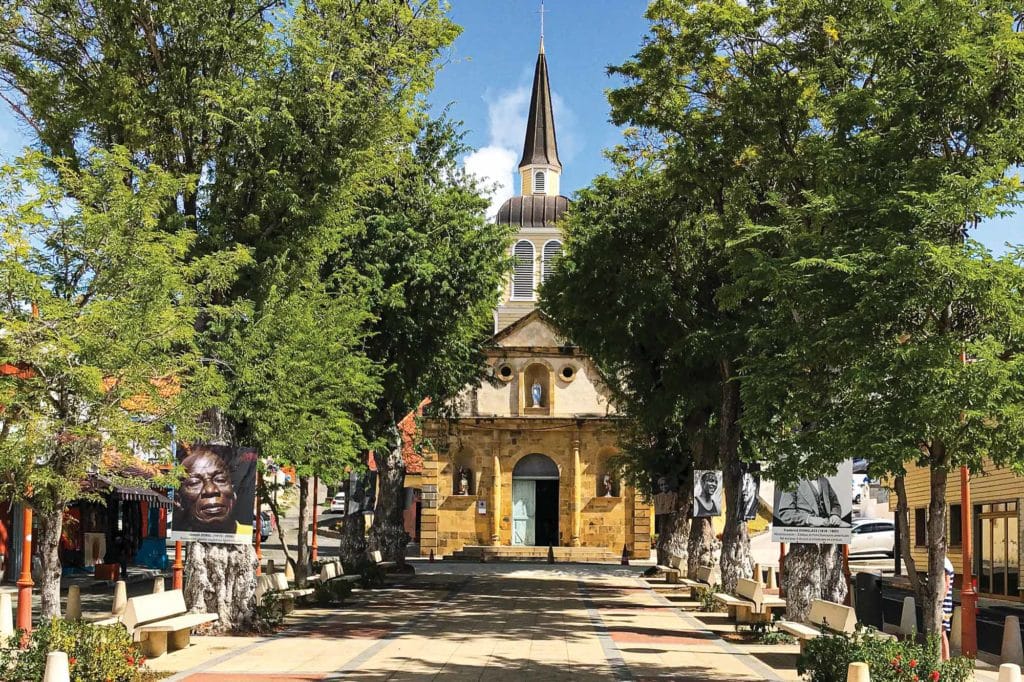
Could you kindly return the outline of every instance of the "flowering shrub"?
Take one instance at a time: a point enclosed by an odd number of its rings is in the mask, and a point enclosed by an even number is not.
[[[853,662],[864,662],[868,664],[872,682],[968,682],[974,679],[973,661],[961,656],[942,663],[939,659],[939,640],[934,635],[923,644],[880,637],[875,630],[863,629],[859,627],[853,635],[826,634],[808,642],[797,663],[798,672],[811,682],[833,682],[846,679],[848,665]]]
[[[23,633],[17,632],[5,642],[0,642],[0,680],[39,680],[43,678],[47,654],[51,651],[62,651],[68,654],[70,676],[71,682],[104,682],[111,679],[120,682],[140,682],[153,678],[145,666],[145,657],[122,625],[99,626],[81,622],[54,619],[42,623],[31,633],[27,649],[19,651],[17,645]]]

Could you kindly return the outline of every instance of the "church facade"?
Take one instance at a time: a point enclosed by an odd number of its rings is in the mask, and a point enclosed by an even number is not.
[[[625,546],[634,558],[648,558],[651,547],[651,508],[635,491],[618,480],[612,459],[619,453],[615,411],[595,364],[537,309],[537,286],[548,276],[563,247],[558,222],[570,204],[559,192],[562,167],[558,155],[546,59],[542,41],[536,64],[520,174],[522,192],[501,206],[495,220],[514,227],[517,233],[511,250],[516,263],[502,302],[495,312],[495,334],[486,346],[489,380],[464,391],[456,400],[453,418],[428,420],[423,427],[424,438],[420,546],[422,556],[476,555],[499,548],[510,556],[542,556],[552,546],[560,559],[593,560],[617,558]]]

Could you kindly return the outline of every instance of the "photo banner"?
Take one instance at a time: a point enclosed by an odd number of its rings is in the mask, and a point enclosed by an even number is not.
[[[723,501],[722,471],[714,470],[694,470],[693,518],[704,518],[722,516]]]
[[[742,476],[740,491],[740,502],[739,509],[742,521],[750,521],[757,517],[759,505],[760,471],[760,465],[757,463],[751,463],[746,466]]]
[[[841,464],[835,474],[814,479],[799,480],[795,487],[784,491],[779,485],[775,489],[772,532],[772,542],[850,545],[852,525],[852,459]]]
[[[233,448],[222,445],[196,444],[183,452],[182,465],[186,471],[173,495],[174,508],[168,534],[168,540],[194,541],[216,544],[250,544],[253,540],[254,513],[257,461],[257,454],[254,448]]]

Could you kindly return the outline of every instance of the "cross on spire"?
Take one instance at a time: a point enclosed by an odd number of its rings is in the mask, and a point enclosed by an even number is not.
[[[547,11],[544,6],[544,0],[541,0],[539,9],[537,13],[540,15],[540,52],[544,52],[544,16]]]

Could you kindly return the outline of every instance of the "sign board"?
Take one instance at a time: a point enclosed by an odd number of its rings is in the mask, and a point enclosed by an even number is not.
[[[199,443],[178,451],[185,473],[173,495],[174,511],[168,536],[170,540],[195,541],[216,544],[251,544],[253,539],[257,452],[253,449]]]
[[[850,544],[852,525],[852,460],[846,460],[834,475],[801,480],[791,489],[785,490],[777,485],[775,489],[772,532],[772,542],[819,544]]]

